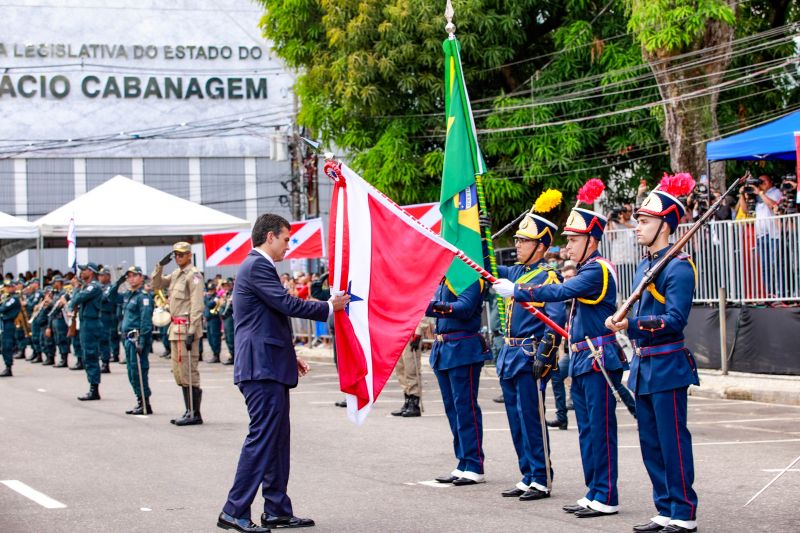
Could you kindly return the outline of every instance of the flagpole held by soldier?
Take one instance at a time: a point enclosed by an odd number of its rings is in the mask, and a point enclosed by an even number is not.
[[[203,420],[200,412],[202,396],[198,369],[199,347],[203,332],[204,288],[203,276],[192,263],[191,245],[186,242],[174,243],[173,250],[158,262],[152,275],[152,284],[154,291],[168,287],[168,304],[173,319],[168,331],[171,348],[172,369],[177,385],[181,387],[186,411],[183,416],[170,420],[173,424],[180,426],[202,424]],[[163,275],[163,268],[174,258],[178,268],[168,275]]]

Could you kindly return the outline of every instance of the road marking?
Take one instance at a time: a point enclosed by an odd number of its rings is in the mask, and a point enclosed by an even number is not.
[[[757,444],[784,443],[787,442],[800,442],[800,439],[776,439],[774,440],[765,440],[743,441],[730,441],[708,442],[692,442],[693,447],[700,446],[732,445]],[[618,446],[618,448],[639,449],[640,445],[626,445],[624,446]]]
[[[782,472],[784,470],[782,469],[762,469],[761,471],[765,472],[772,473]],[[800,469],[794,468],[796,469],[790,469],[785,472],[800,472]]]
[[[38,392],[43,393],[47,392],[47,390],[42,388],[38,388],[37,391]]]
[[[455,486],[450,483],[440,483],[435,480],[428,480],[426,481],[421,481],[417,482],[418,485],[422,485],[435,488],[447,488]]]
[[[789,421],[795,421],[800,420],[800,417],[788,417],[786,418],[767,418],[745,419],[722,420],[694,422],[690,421],[688,426],[714,425],[721,424],[745,423],[764,422]],[[637,427],[637,424],[619,424],[618,427]],[[762,429],[765,431],[776,431],[774,430]],[[750,429],[759,429],[757,428],[747,428]]]
[[[763,432],[783,434],[791,434],[787,432],[780,430],[756,427],[743,425],[731,424],[726,424],[722,426],[727,429],[735,429],[749,431]]]
[[[482,411],[482,415],[504,415],[507,413],[504,411]],[[446,413],[437,413],[435,414],[424,414],[421,416],[426,417],[439,417],[446,416]]]
[[[44,507],[50,509],[55,509],[66,508],[66,505],[44,494],[17,480],[2,480],[0,482],[16,492],[22,495]]]
[[[145,507],[141,507],[140,510],[141,511],[145,512],[149,512],[153,510],[150,508]]]

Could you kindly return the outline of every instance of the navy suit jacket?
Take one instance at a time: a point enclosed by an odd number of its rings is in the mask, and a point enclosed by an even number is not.
[[[255,250],[251,250],[238,271],[233,293],[235,358],[234,363],[234,383],[256,380],[271,380],[293,388],[298,384],[297,361],[289,317],[297,317],[326,322],[330,308],[327,302],[305,301],[289,295],[282,285],[278,274],[273,264]]]

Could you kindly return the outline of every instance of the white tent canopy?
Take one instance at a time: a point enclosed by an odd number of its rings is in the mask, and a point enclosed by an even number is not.
[[[38,237],[39,231],[36,225],[25,220],[0,212],[0,265],[7,258],[12,256],[28,248],[35,246],[35,241]]]
[[[195,239],[207,233],[246,230],[251,227],[248,221],[172,195],[122,176],[118,175],[72,201],[35,221],[45,241],[45,247],[66,246],[66,238],[70,220],[74,218],[78,245],[82,247],[146,246],[150,245],[171,244],[180,239]]]
[[[38,229],[36,224],[27,221],[2,212],[0,212],[0,240],[35,239],[38,237]]]

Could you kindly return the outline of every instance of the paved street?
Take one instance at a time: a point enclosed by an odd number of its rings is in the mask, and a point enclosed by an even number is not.
[[[123,412],[134,404],[123,365],[112,364],[112,375],[103,375],[102,401],[82,403],[74,398],[87,389],[84,373],[15,361],[15,378],[0,381],[0,481],[0,532],[163,532],[216,531],[215,522],[232,480],[247,421],[243,400],[231,379],[232,367],[201,363],[204,426],[176,428],[168,420],[182,411],[182,402],[166,361],[155,356],[152,372],[154,416],[130,417]],[[620,421],[620,488],[622,509],[619,515],[582,521],[560,511],[583,494],[576,428],[572,417],[569,430],[551,432],[555,475],[553,497],[534,503],[501,498],[499,494],[519,479],[503,406],[490,401],[500,393],[496,379],[483,376],[480,397],[484,415],[487,484],[470,487],[435,487],[427,481],[454,468],[451,440],[436,386],[428,368],[425,377],[425,416],[420,419],[399,419],[389,416],[403,395],[391,381],[364,427],[356,428],[332,402],[340,398],[334,366],[317,362],[292,395],[292,472],[289,491],[298,515],[315,518],[318,532],[512,531],[527,530],[569,532],[588,531],[624,532],[653,515],[649,485],[640,456],[634,421],[623,408],[617,410]],[[800,467],[795,467],[745,509],[744,503],[800,453],[800,407],[692,397],[690,401],[690,426],[694,436],[700,531],[797,531]],[[52,499],[37,502],[11,489],[13,479]],[[261,513],[259,495],[251,512],[256,521]]]

